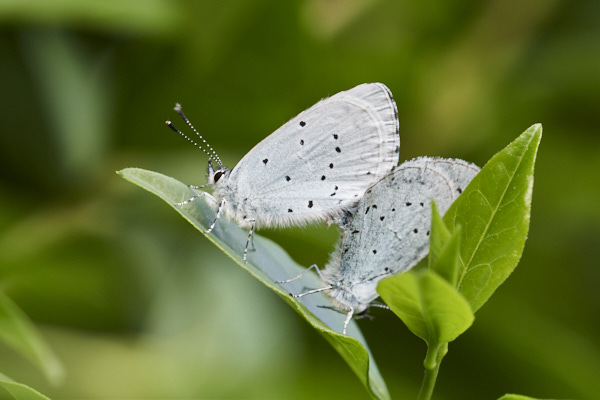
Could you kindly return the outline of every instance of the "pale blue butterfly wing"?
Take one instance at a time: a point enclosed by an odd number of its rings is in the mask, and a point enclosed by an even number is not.
[[[460,160],[423,157],[403,163],[393,172],[377,183],[364,194],[352,219],[344,229],[337,248],[322,275],[325,284],[332,286],[331,290],[326,291],[336,307],[353,312],[360,312],[367,308],[370,302],[379,296],[376,291],[377,283],[384,277],[403,272],[411,268],[427,255],[429,243],[429,235],[431,216],[431,201],[435,200],[440,214],[444,214],[452,203],[478,172],[479,168],[473,164]]]
[[[336,223],[353,211],[366,189],[389,173],[397,165],[400,140],[396,105],[388,88],[379,82],[361,85],[322,100],[289,121],[253,148],[227,176],[215,183],[214,197],[220,202],[224,199],[224,212],[243,226],[264,227],[298,225],[322,221]]]

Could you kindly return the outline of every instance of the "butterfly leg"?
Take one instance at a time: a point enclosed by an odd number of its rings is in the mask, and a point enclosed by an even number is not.
[[[332,289],[334,287],[330,285],[324,287],[311,290],[298,294],[289,293],[290,296],[294,298],[299,298],[304,296]]]
[[[348,313],[344,323],[343,334],[346,335],[347,327],[354,313],[354,309],[351,307],[350,306],[350,310]]]
[[[197,194],[190,198],[182,202],[176,203],[174,204],[177,206],[182,206],[188,204],[201,197],[206,196],[213,199],[214,200],[213,196],[206,192],[202,192],[202,193]],[[209,186],[207,185],[199,185],[201,186],[188,185],[189,188],[194,189],[199,189]]]
[[[251,229],[250,229],[246,243],[246,244],[243,255],[243,259],[244,263],[247,263],[247,257],[248,247],[250,243],[252,243],[252,247],[254,250],[254,244],[253,239],[255,227],[255,221],[254,219],[250,219],[246,221],[251,221],[252,223]]]
[[[384,304],[373,302],[371,303],[370,303],[368,307],[373,307],[385,309],[390,310],[390,307]]]
[[[215,218],[209,227],[204,233],[207,234],[211,232],[214,228],[218,219],[219,219],[220,215],[225,203],[225,199],[223,199],[220,204],[217,211]]]
[[[204,188],[210,186],[209,184],[206,184],[202,185],[188,185],[189,188],[194,189],[199,189]]]
[[[287,283],[291,282],[300,278],[307,272],[312,269],[315,269],[320,278],[322,278],[320,269],[319,268],[316,264],[314,264],[307,268],[298,275],[295,277],[285,280],[279,281],[275,281],[275,283],[284,284],[282,283]]]
[[[250,239],[251,250],[254,251],[256,250],[254,243],[254,235],[252,235]],[[254,225],[253,228],[254,230]]]
[[[202,193],[194,195],[194,196],[182,202],[176,203],[174,204],[177,206],[182,206],[188,204],[201,197],[208,194],[206,192],[202,192]]]
[[[253,218],[246,218],[245,217],[244,222],[252,223],[252,224],[246,245],[245,252],[247,252],[249,244],[251,247],[249,248],[253,251],[255,251],[254,241],[255,219]]]

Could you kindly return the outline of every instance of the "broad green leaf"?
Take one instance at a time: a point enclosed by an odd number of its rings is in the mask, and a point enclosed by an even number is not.
[[[461,230],[459,226],[452,234],[448,229],[442,219],[434,202],[432,202],[432,215],[429,259],[429,268],[436,272],[447,281],[453,285],[455,285],[458,278],[459,266],[459,251]]]
[[[17,400],[49,400],[49,398],[45,396],[33,389],[23,384],[15,382],[11,379],[0,373],[0,386],[1,386],[12,395],[13,398]]]
[[[511,394],[507,394],[498,399],[499,400],[553,400],[551,399],[542,399],[525,396],[521,395]]]
[[[348,335],[341,334],[343,327],[345,315],[321,306],[330,306],[329,302],[321,292],[294,300],[288,293],[302,293],[305,287],[320,287],[316,274],[305,274],[303,278],[282,286],[274,282],[298,276],[305,268],[295,263],[283,249],[273,242],[259,235],[254,236],[255,251],[248,251],[248,264],[244,263],[242,258],[248,234],[234,222],[223,217],[218,220],[213,232],[205,236],[244,269],[280,296],[322,334],[340,354],[354,371],[373,397],[384,399],[389,398],[388,391],[362,335],[355,322],[351,321],[348,327]],[[125,179],[149,191],[164,200],[196,228],[203,233],[214,220],[217,206],[206,195],[187,205],[180,207],[173,205],[188,199],[195,194],[188,186],[174,179],[155,172],[134,168],[128,168],[118,172]]]
[[[460,293],[448,282],[431,269],[417,271],[413,270],[382,280],[378,286],[378,292],[389,307],[406,325],[413,333],[427,342],[428,346],[436,348],[440,345],[452,341],[470,327],[474,319],[473,314],[468,303]]]
[[[3,292],[0,292],[0,340],[24,357],[28,359],[41,369],[52,383],[58,383],[62,380],[64,373],[63,367],[58,359],[43,339],[34,325],[18,306],[11,301]]]
[[[431,268],[434,263],[441,252],[445,244],[451,236],[450,232],[443,221],[441,216],[439,213],[436,203],[432,199],[431,206],[432,210],[431,227],[429,258],[429,267]]]
[[[498,287],[512,272],[520,259],[528,232],[533,182],[533,170],[538,147],[542,133],[542,125],[536,124],[529,128],[513,142],[491,159],[447,211],[443,219],[452,233],[457,230],[458,226],[462,226],[459,266],[460,270],[457,285],[459,290],[469,302],[473,311],[477,311],[488,299]]]

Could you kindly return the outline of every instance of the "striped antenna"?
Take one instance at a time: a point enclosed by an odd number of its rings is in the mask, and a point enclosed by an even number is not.
[[[217,162],[220,168],[224,167],[219,157],[216,152],[204,138],[199,133],[182,111],[181,105],[178,102],[174,108],[174,109],[186,123],[196,134],[199,137],[210,152],[210,153],[205,150],[199,145],[195,142],[189,138],[180,131],[174,129],[175,127],[168,121],[167,125],[183,136],[189,141],[193,143],[198,147],[202,149],[209,157]]]
[[[194,145],[205,153],[209,158],[209,159],[213,157],[209,154],[206,150],[193,140],[186,135],[173,125],[171,121],[165,121],[166,125],[174,131],[179,134]]]

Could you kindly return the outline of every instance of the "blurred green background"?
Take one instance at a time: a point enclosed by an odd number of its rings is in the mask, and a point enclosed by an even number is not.
[[[51,386],[37,369],[4,346],[0,346],[0,371],[54,398],[281,398],[292,399],[367,398],[367,393],[336,352],[280,299],[238,267],[160,200],[113,173],[128,166],[154,170],[191,184],[204,184],[207,157],[164,126],[164,120],[177,118],[171,107],[181,101],[188,116],[231,168],[255,144],[294,115],[324,97],[364,82],[384,82],[393,92],[398,106],[401,130],[401,160],[423,155],[463,158],[481,165],[535,122],[544,125],[534,184],[531,229],[521,264],[478,315],[472,328],[451,345],[439,377],[435,399],[496,399],[508,391],[543,398],[600,399],[600,211],[600,135],[600,2],[593,0],[396,1],[378,0],[134,1],[0,0],[0,288],[33,319],[65,365],[66,375],[63,385]],[[417,397],[426,346],[389,313],[381,310],[374,321],[359,321],[394,399]],[[337,238],[336,229],[261,231],[284,246],[300,264],[324,264]]]

